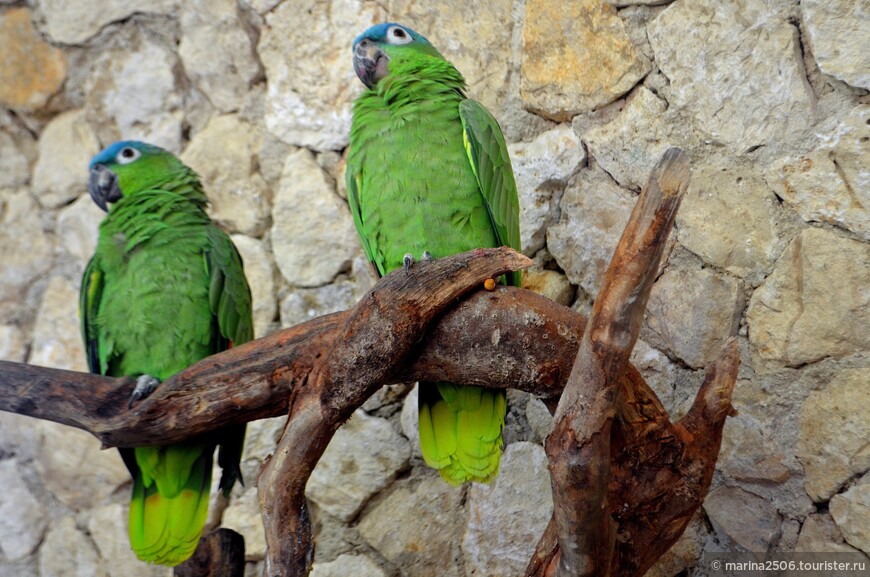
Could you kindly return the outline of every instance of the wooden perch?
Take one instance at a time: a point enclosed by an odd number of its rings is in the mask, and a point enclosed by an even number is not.
[[[171,444],[227,425],[290,414],[278,446],[262,468],[258,482],[267,543],[266,573],[269,577],[307,575],[313,558],[311,524],[304,495],[305,482],[337,428],[380,386],[399,381],[440,380],[528,391],[551,401],[558,398],[572,375],[557,412],[557,430],[547,440],[557,513],[540,542],[526,574],[540,576],[599,568],[601,574],[640,575],[679,537],[709,488],[738,365],[736,344],[731,340],[700,391],[690,413],[673,425],[658,399],[627,360],[636,338],[642,312],[675,211],[689,175],[682,154],[669,152],[654,174],[658,192],[647,187],[633,214],[588,325],[581,315],[533,293],[508,286],[481,292],[484,279],[530,265],[530,260],[508,249],[478,250],[414,266],[408,274],[402,269],[384,277],[352,310],[321,317],[207,358],[165,381],[151,396],[127,410],[132,381],[0,361],[0,409],[64,423],[91,432],[108,447]]]

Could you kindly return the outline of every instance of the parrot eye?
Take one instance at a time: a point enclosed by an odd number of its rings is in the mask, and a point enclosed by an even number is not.
[[[412,40],[411,36],[402,28],[398,26],[393,26],[387,30],[387,41],[391,44],[398,45],[410,43]]]
[[[142,155],[139,151],[131,147],[125,147],[120,150],[115,159],[117,163],[123,165],[128,164],[139,158]]]

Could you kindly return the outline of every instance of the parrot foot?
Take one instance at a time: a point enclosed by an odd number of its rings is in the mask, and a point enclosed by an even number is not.
[[[403,267],[406,273],[410,273],[411,266],[415,263],[415,259],[412,254],[408,253],[403,256]]]
[[[128,402],[128,409],[132,407],[133,403],[146,397],[154,391],[161,382],[157,379],[147,374],[143,374],[136,379],[136,386]]]
[[[403,267],[406,273],[410,273],[410,268],[414,265],[416,261],[413,255],[408,253],[403,256]],[[429,251],[424,251],[421,257],[420,261],[425,263],[429,263],[434,259]]]

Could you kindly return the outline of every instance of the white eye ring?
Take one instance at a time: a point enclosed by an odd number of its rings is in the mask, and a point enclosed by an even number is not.
[[[134,148],[128,146],[121,149],[116,156],[115,160],[118,164],[123,165],[129,164],[139,158],[141,155],[140,151]]]
[[[410,34],[406,30],[399,26],[393,26],[388,29],[386,37],[389,44],[397,45],[408,44],[413,40]]]

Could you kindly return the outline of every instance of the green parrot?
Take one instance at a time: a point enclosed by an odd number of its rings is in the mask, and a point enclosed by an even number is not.
[[[500,127],[490,112],[479,103],[465,97],[465,79],[423,36],[404,26],[386,22],[369,28],[353,42],[353,64],[356,73],[367,89],[355,100],[346,172],[349,205],[367,257],[381,276],[399,267],[410,267],[416,254],[426,260],[482,247],[508,246],[520,250],[518,198],[509,156]],[[419,384],[419,432],[423,459],[453,485],[469,481],[488,482],[497,475],[502,446],[502,432],[506,410],[506,391],[441,382]],[[513,286],[521,285],[521,274],[515,271],[506,278]]]
[[[196,174],[172,154],[156,146],[134,141],[120,141],[106,148],[91,160],[88,190],[95,203],[108,214],[101,223],[96,250],[84,273],[80,296],[81,327],[90,371],[104,375],[138,377],[130,404],[151,392],[158,383],[205,357],[252,339],[253,333],[251,297],[240,256],[228,236],[211,221],[205,210],[208,201]],[[236,480],[242,481],[239,465],[245,432],[245,425],[221,429],[201,438],[174,445],[119,449],[134,482],[129,517],[129,534],[132,547],[140,560],[173,566],[193,555],[207,518],[214,449],[220,444],[218,462],[223,469],[220,487],[227,495]]]

